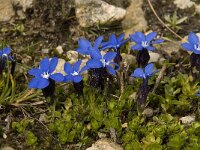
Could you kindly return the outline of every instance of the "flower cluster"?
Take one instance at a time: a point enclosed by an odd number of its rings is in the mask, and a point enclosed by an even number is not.
[[[58,61],[57,57],[50,59],[45,57],[40,63],[39,68],[33,68],[27,72],[34,77],[29,84],[29,88],[34,88],[43,89],[47,88],[51,85],[52,81],[61,82],[73,82],[75,89],[79,89],[82,87],[83,81],[82,83],[83,78],[81,75],[84,71],[88,70],[90,77],[89,79],[94,87],[101,87],[102,89],[102,84],[104,84],[107,78],[117,75],[117,72],[120,68],[121,55],[120,52],[121,47],[125,44],[130,40],[134,41],[136,44],[132,46],[132,49],[141,51],[146,50],[154,50],[153,44],[163,43],[163,40],[159,39],[158,40],[154,40],[157,34],[155,32],[149,33],[146,37],[142,32],[137,32],[125,40],[125,34],[121,34],[118,38],[115,34],[111,34],[108,41],[103,41],[103,36],[99,36],[92,45],[87,39],[81,38],[78,41],[78,48],[75,50],[79,53],[83,55],[87,55],[91,58],[86,62],[86,65],[81,68],[82,60],[79,60],[73,65],[67,62],[64,65],[64,70],[66,74],[65,76],[60,73],[55,73],[55,69],[57,65]],[[142,78],[147,78],[156,73],[157,72],[153,72],[153,64],[150,64],[145,67],[144,72],[141,68],[137,68],[131,76]]]

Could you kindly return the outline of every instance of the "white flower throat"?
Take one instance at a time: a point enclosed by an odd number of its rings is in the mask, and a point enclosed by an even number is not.
[[[106,67],[104,66],[109,65],[110,62],[108,61],[107,63],[106,60],[102,58],[102,59],[99,60],[102,62],[103,67]]]
[[[200,43],[196,44],[194,46],[195,49],[200,51]]]
[[[75,71],[72,73],[70,74],[73,76],[77,76],[79,73]]]
[[[6,54],[2,54],[3,57],[8,57],[8,55]]]
[[[48,72],[43,72],[45,73],[41,74],[42,78],[49,79],[50,75]]]
[[[146,41],[142,41],[141,45],[143,45],[141,46],[145,48],[149,46],[149,43]]]

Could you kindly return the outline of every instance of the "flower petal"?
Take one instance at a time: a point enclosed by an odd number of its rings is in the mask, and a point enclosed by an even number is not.
[[[49,84],[49,80],[47,79],[45,79],[41,77],[35,77],[37,78],[33,78],[29,83],[29,88],[35,88],[42,89],[48,86]]]
[[[143,78],[144,77],[144,73],[142,69],[140,68],[136,68],[132,74],[131,75],[132,77]]]
[[[193,45],[192,45],[189,43],[184,43],[180,45],[182,46],[182,47],[188,51],[193,51],[194,50]]]
[[[102,56],[99,50],[93,49],[94,50],[90,51],[90,54],[93,59],[101,59],[102,57]]]
[[[82,62],[82,60],[79,60],[74,64],[73,69],[74,67],[74,71],[77,71],[75,72],[79,71],[80,66]]]
[[[43,72],[47,72],[49,68],[49,59],[48,58],[44,58],[40,63],[40,68]]]
[[[156,40],[151,42],[151,44],[156,44],[163,43],[165,41],[162,39],[158,39]]]
[[[104,56],[103,58],[107,61],[105,62],[107,62],[114,59],[116,57],[117,53],[115,52],[107,52]]]
[[[80,70],[79,74],[80,73],[81,74],[83,72],[89,69],[90,69],[90,67],[86,65]]]
[[[50,74],[50,78],[54,80],[54,81],[61,82],[64,80],[64,76],[60,73],[56,73],[51,75]]]
[[[49,73],[52,73],[55,69],[58,63],[58,58],[57,57],[53,57],[50,61],[49,66]]]
[[[143,50],[143,46],[142,48],[141,44],[138,44],[134,45],[130,48],[133,50]]]
[[[28,74],[29,74],[33,76],[37,76],[35,77],[40,76],[42,75],[40,74],[44,73],[38,68],[34,68],[30,70],[29,69]]]
[[[122,42],[124,40],[125,34],[124,33],[120,35],[117,40],[118,43]]]
[[[67,62],[64,64],[64,70],[67,74],[71,74],[73,72],[73,68],[71,64]]]
[[[86,55],[90,54],[89,53],[88,48],[91,47],[92,47],[91,44],[87,39],[79,38],[78,42],[78,46],[80,46],[75,50],[81,54]]]
[[[78,75],[73,77],[73,82],[77,83],[81,81],[83,78],[82,76]]]
[[[126,43],[130,40],[130,38],[126,38],[128,39],[124,40],[120,43],[120,47]]]
[[[37,84],[38,84],[40,78],[34,78],[29,82],[28,87],[31,88],[37,88]]]
[[[143,41],[147,40],[146,39],[146,35],[145,37],[144,33],[140,32],[135,32],[135,35]]]
[[[111,34],[109,38],[109,42],[113,45],[117,45],[118,42],[117,41],[116,35],[115,34]]]
[[[103,36],[100,36],[95,40],[94,45],[94,49],[98,49],[101,44],[102,40],[103,40]]]
[[[200,50],[193,49],[195,50],[192,51],[196,54],[200,54]]]
[[[113,45],[109,42],[104,42],[103,41],[101,50],[103,50],[108,49],[113,47]]]
[[[154,68],[154,64],[152,63],[151,63],[147,65],[144,70],[146,76],[150,76],[152,73]]]
[[[11,50],[12,49],[8,47],[4,47],[6,48],[3,48],[3,54],[8,54],[6,55],[10,54]]]
[[[95,59],[90,59],[89,61],[88,59],[87,65],[88,67],[93,68],[99,68],[103,67],[102,64],[103,63],[99,60]]]
[[[38,82],[37,87],[38,89],[42,89],[48,86],[49,84],[49,80],[44,78],[40,78]]]
[[[73,80],[73,76],[70,74],[71,75],[66,75],[64,78],[63,82],[69,82]]]
[[[113,62],[108,63],[111,65],[109,66],[114,66],[115,67],[115,71],[119,70],[120,68],[120,67],[117,63]]]
[[[113,69],[114,68],[108,65],[106,65],[107,70],[110,74],[115,75],[116,75],[116,71]]]
[[[136,34],[131,34],[130,37],[131,40],[137,43],[141,43],[142,41],[141,37],[140,39]]]
[[[199,43],[199,39],[197,35],[193,32],[190,32],[189,37],[188,35],[188,39],[189,43],[194,44],[198,44]]]
[[[156,49],[152,46],[149,46],[145,48],[150,51],[152,51]]]
[[[156,37],[157,33],[156,32],[153,32],[149,33],[146,37],[146,41],[149,42],[151,41]]]

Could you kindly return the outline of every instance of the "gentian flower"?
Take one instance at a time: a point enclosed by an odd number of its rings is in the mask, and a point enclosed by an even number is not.
[[[111,65],[117,66],[119,68],[118,64],[117,64],[111,61],[115,58],[115,57],[117,53],[115,52],[107,52],[103,57],[100,52],[101,51],[95,50],[93,52],[92,50],[91,56],[92,58],[88,61],[86,65],[90,68],[106,68],[109,73],[113,75],[116,75],[116,71]]]
[[[196,95],[196,96],[200,96],[200,89],[199,87],[198,92]]]
[[[198,37],[195,33],[191,32],[190,33],[188,37],[188,42],[182,44],[182,47],[188,51],[190,51],[193,53],[190,56],[191,67],[196,67],[197,70],[200,71],[200,42]]]
[[[136,99],[137,99],[137,104],[138,102],[139,107],[144,107],[145,105],[146,100],[148,95],[148,81],[149,77],[150,77],[159,71],[157,70],[158,71],[154,71],[154,66],[151,62],[151,64],[148,64],[144,69],[144,70],[141,68],[139,68],[135,69],[135,70],[131,75],[132,77],[141,78],[143,79],[143,81],[139,90],[138,95]]]
[[[132,77],[141,78],[145,79],[151,77],[153,75],[158,72],[158,70],[154,71],[154,64],[151,63],[149,64],[144,68],[144,72],[142,68],[138,68],[136,69],[135,70],[131,75]]]
[[[153,44],[158,44],[163,42],[165,41],[161,39],[155,40],[153,39],[155,38],[157,34],[156,32],[152,32],[146,35],[146,36],[141,32],[137,32],[134,34],[130,35],[130,39],[136,43],[136,44],[131,47],[133,51],[134,50],[141,50],[146,49],[150,51],[152,51],[156,49],[153,46]]]
[[[114,62],[118,64],[120,64],[121,60],[122,62],[122,57],[120,53],[120,49],[127,41],[128,43],[129,37],[128,39],[124,39],[125,35],[126,34],[122,34],[117,38],[115,34],[111,34],[109,38],[109,41],[108,42],[104,42],[103,41],[101,50],[109,49],[110,48],[114,49],[114,50],[117,54],[115,58],[114,57]]]
[[[195,33],[191,32],[190,33],[188,37],[188,42],[182,44],[182,47],[188,51],[191,51],[196,54],[200,54],[200,42],[198,37]]]
[[[102,48],[100,49],[104,50],[107,49],[112,48],[117,52],[120,48],[122,46],[127,42],[128,42],[129,38],[125,40],[125,38],[124,40],[125,34],[122,34],[117,38],[115,34],[111,34],[109,38],[109,41],[107,42],[103,42],[102,44]]]
[[[0,58],[6,58],[12,61],[14,61],[10,54],[11,53],[11,49],[8,47],[6,47],[1,50],[0,51]]]
[[[134,34],[130,35],[130,39],[136,43],[136,44],[131,47],[133,51],[134,50],[138,50],[139,51],[137,55],[137,58],[136,58],[139,68],[140,66],[144,68],[148,63],[149,59],[150,61],[150,56],[148,51],[152,51],[156,49],[153,46],[153,44],[158,44],[163,42],[165,41],[161,39],[155,40],[153,39],[155,38],[157,34],[156,32],[152,32],[145,36],[142,32],[137,32]]]
[[[66,62],[64,66],[64,70],[67,74],[65,77],[64,82],[68,82],[71,81],[76,83],[80,83],[78,82],[82,81],[83,78],[80,74],[88,69],[88,67],[86,66],[81,69],[80,70],[80,66],[82,62],[82,60],[78,60],[73,66],[67,62]]]
[[[103,36],[99,36],[95,41],[93,47],[91,44],[87,39],[80,38],[78,41],[78,46],[80,46],[76,49],[78,53],[79,52],[81,54],[86,55],[90,55],[90,52],[94,50],[98,50],[100,46],[103,39]]]
[[[63,75],[60,73],[53,73],[56,67],[58,62],[58,58],[56,57],[55,57],[50,60],[48,58],[44,58],[40,63],[40,67],[38,68],[34,68],[28,71],[29,74],[33,76],[35,76],[29,83],[29,88],[32,88],[43,89],[49,86],[50,82],[50,81],[54,80],[52,81],[62,82],[64,79]]]
[[[14,60],[10,54],[11,53],[11,49],[8,47],[6,47],[1,50],[0,51],[0,75],[4,69],[6,65],[6,60],[8,60],[12,61],[11,73],[13,76],[15,65],[15,64]]]

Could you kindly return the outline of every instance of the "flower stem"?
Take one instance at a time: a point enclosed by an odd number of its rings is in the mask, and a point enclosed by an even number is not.
[[[148,63],[150,59],[150,57],[149,53],[147,49],[142,49],[144,50],[139,51],[136,58],[138,66],[139,67],[140,67],[144,68]]]
[[[146,101],[148,94],[148,80],[146,77],[144,80],[143,78],[143,83],[142,83],[138,93],[137,102],[137,103],[140,108],[144,108],[145,106]]]

